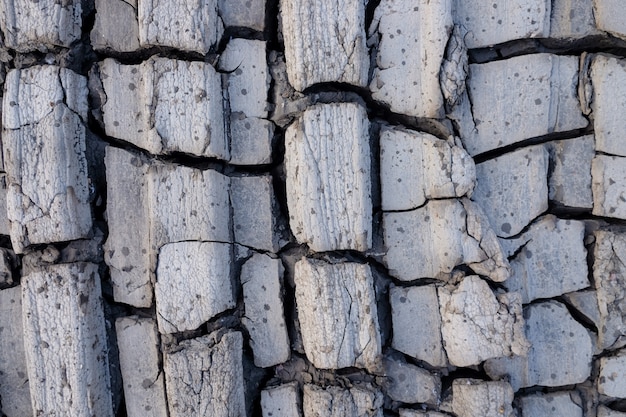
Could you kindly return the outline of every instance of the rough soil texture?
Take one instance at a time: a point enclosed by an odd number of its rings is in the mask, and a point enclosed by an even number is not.
[[[208,416],[223,417],[493,417],[625,417],[626,413],[626,10],[620,0],[181,0],[0,0],[0,110],[2,118],[0,170],[0,416],[144,417]]]

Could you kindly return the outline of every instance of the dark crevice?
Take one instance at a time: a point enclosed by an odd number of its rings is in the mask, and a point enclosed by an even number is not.
[[[529,146],[538,145],[554,141],[580,138],[582,136],[593,134],[593,129],[592,125],[589,125],[585,128],[572,130],[564,132],[555,132],[540,136],[523,140],[509,145],[481,153],[473,156],[475,163],[478,164],[484,162]]]

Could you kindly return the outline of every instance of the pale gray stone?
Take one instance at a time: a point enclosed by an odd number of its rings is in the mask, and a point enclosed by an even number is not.
[[[158,265],[156,275],[155,294],[158,326],[161,333],[167,334],[196,329],[216,315],[235,306],[231,282],[232,244],[217,242],[198,242],[188,241],[166,244],[160,248]]]
[[[626,61],[613,56],[600,54],[594,57],[591,66],[591,81],[593,88],[593,100],[591,104],[595,138],[596,143],[595,147],[597,151],[618,156],[626,156],[626,147],[624,143],[624,135],[626,135],[626,123],[620,114],[620,110],[626,106]],[[626,38],[626,24],[624,28]]]
[[[288,77],[291,84],[296,90],[301,91],[315,84],[325,82],[340,82],[365,87],[368,81],[369,59],[364,26],[365,20],[365,1],[356,1],[344,2],[340,0],[325,1],[317,0],[281,0],[280,5]]]
[[[596,29],[594,16],[593,3],[586,0],[554,0],[552,6],[550,24],[550,38],[581,38],[594,35],[599,35],[601,32]]]
[[[603,405],[599,405],[597,409],[597,417],[626,417],[626,413],[613,410]]]
[[[464,106],[459,105],[453,116],[459,123],[461,137],[469,154],[475,155],[549,133],[567,131],[586,127],[588,122],[582,113],[577,95],[579,62],[578,57],[541,53],[520,56],[508,59],[481,64],[470,64],[468,83],[468,92],[471,99],[471,105],[466,101]]]
[[[21,417],[33,414],[32,409],[24,345],[24,337],[22,319],[21,286],[0,290],[0,340],[0,397],[2,401],[2,413],[9,417]]]
[[[302,417],[302,413],[300,407],[300,396],[297,382],[291,382],[293,383],[284,384],[276,387],[265,389],[261,391],[261,401],[262,417]]]
[[[626,23],[624,12],[623,3],[619,0],[593,0],[593,9],[594,15],[598,29],[606,31],[615,36],[626,39]]]
[[[439,118],[444,116],[443,101],[439,76],[449,35],[452,30],[453,24],[451,11],[453,0],[438,0],[421,3],[418,8],[415,3],[399,0],[384,0],[377,6],[369,31],[370,36],[378,35],[379,41],[376,57],[376,65],[370,87],[374,99],[385,104],[394,112],[416,117]]]
[[[477,184],[471,198],[481,206],[496,234],[501,237],[510,237],[516,235],[533,220],[548,209],[548,190],[547,179],[549,160],[548,153],[544,146],[539,145],[523,148],[476,165]]]
[[[96,13],[94,26],[91,32],[90,37],[93,48],[98,51],[107,50],[112,50],[118,52],[132,52],[140,49],[139,40],[139,29],[137,17],[137,0],[95,0]]]
[[[224,129],[221,77],[210,64],[202,62],[188,62],[165,58],[153,57],[139,65],[122,65],[113,59],[107,58],[99,64],[100,75],[106,98],[102,106],[103,118],[107,135],[129,142],[154,154],[165,154],[180,152],[201,156],[229,160],[228,146]]]
[[[533,394],[520,397],[520,403],[522,411],[522,417],[560,416],[577,417],[583,417],[583,410],[580,405],[580,397],[576,403],[572,397],[577,394],[570,392],[555,392],[557,393],[537,394]]]
[[[145,47],[154,46],[164,46],[202,54],[206,54],[216,47],[221,38],[224,29],[223,24],[218,15],[217,0],[139,0],[138,5],[139,38],[141,46]]]
[[[273,124],[267,120],[269,105],[267,101],[271,79],[266,56],[266,42],[262,41],[241,39],[232,39],[227,45],[220,58],[218,66],[221,72],[225,72],[225,87],[228,93],[230,112],[230,133],[231,163],[242,165],[262,164],[271,162],[271,144],[274,131]]]
[[[514,417],[515,415],[512,405],[513,397],[513,390],[507,382],[499,381],[484,381],[475,379],[459,378],[453,381],[452,386],[452,408],[455,414],[459,417],[474,417],[478,416],[489,417]]]
[[[626,350],[622,350],[617,352],[614,356],[599,358],[599,372],[597,386],[598,391],[600,394],[615,398],[626,398]]]
[[[240,332],[224,330],[219,330],[205,336],[180,342],[174,349],[164,352],[164,367],[169,413],[169,417],[200,417],[204,416],[225,417],[242,417],[246,416],[245,405],[242,355],[243,339]]]
[[[380,134],[380,173],[383,210],[411,210],[423,205],[427,199],[458,197],[471,194],[475,181],[475,166],[472,159],[463,148],[426,133],[390,128],[385,127]]]
[[[336,264],[331,264],[321,260],[304,258],[295,264],[294,278],[296,287],[295,295],[304,348],[307,357],[315,367],[323,369],[338,369],[348,367],[357,367],[364,368],[371,372],[375,372],[381,369],[381,342],[372,274],[369,265],[345,262]]]
[[[578,138],[552,142],[547,145],[554,167],[551,171],[549,178],[549,200],[566,207],[588,209],[593,208],[593,201],[591,187],[591,163],[595,154],[593,134]]]
[[[417,359],[436,367],[444,367],[448,364],[442,341],[441,332],[441,319],[436,287],[432,284],[427,286],[405,287],[391,287],[389,294],[392,312],[393,339],[392,344],[393,348]]]
[[[107,184],[107,221],[109,232],[104,248],[104,259],[109,267],[114,299],[118,302],[144,308],[151,307],[153,299],[153,289],[151,278],[152,263],[156,256],[150,242],[150,210],[148,194],[148,163],[138,155],[113,147],[107,147],[105,159]]]
[[[454,267],[466,263],[476,272],[488,276],[492,281],[503,282],[510,274],[509,266],[496,237],[480,207],[469,200],[442,199],[430,201],[420,208],[406,212],[383,212],[384,243],[387,250],[383,260],[393,276],[403,281],[409,281],[421,278],[433,278],[447,280]],[[420,263],[415,263],[415,259],[420,259]]]
[[[22,303],[24,322],[24,342],[34,415],[101,416],[113,416],[107,348],[107,339],[97,264],[87,263],[49,265],[25,276],[22,281]]]
[[[485,362],[485,369],[488,375],[494,379],[508,378],[514,390],[535,385],[552,387],[576,384],[585,381],[590,375],[593,350],[592,341],[588,331],[580,324],[574,320],[564,305],[556,301],[546,301],[527,306],[524,310],[526,336],[531,345],[527,355],[507,358],[490,359]]]
[[[230,231],[230,209],[229,194],[230,182],[229,178],[222,174],[210,169],[203,171],[191,168],[166,164],[160,164],[151,166],[149,173],[149,179],[151,218],[151,245],[156,252],[163,244],[190,240],[203,241],[231,242]]]
[[[594,203],[592,214],[596,215],[621,219],[626,219],[626,204],[624,201],[626,194],[626,157],[622,157],[603,155],[600,154],[595,156],[592,162],[592,190]]]
[[[59,46],[68,47],[81,37],[82,15],[81,0],[72,0],[61,2],[54,0],[41,0],[34,2],[30,0],[1,0],[0,5],[0,29],[4,36],[3,44],[7,47],[22,52],[35,50],[44,51],[49,47]]]
[[[270,164],[272,161],[272,150],[274,131],[274,123],[268,120],[257,118],[249,118],[242,114],[231,114],[229,130],[230,132],[230,163],[234,165],[257,165]]]
[[[331,386],[326,388],[322,388],[311,384],[305,384],[303,388],[303,405],[304,417],[383,417],[383,397],[382,393],[371,386],[357,387],[347,389]]]
[[[594,233],[595,239],[593,275],[600,315],[600,320],[598,326],[598,332],[599,344],[602,349],[617,348],[626,345],[626,290],[623,284],[626,279],[626,270],[624,266],[626,262],[626,234],[599,230]]]
[[[587,290],[585,291],[579,291],[566,294],[563,295],[563,299],[571,306],[584,316],[587,320],[595,325],[599,329],[601,325],[601,316],[599,306],[597,293],[593,290]]]
[[[265,27],[266,0],[218,0],[219,13],[225,27],[244,27],[253,29],[259,31],[263,31]]]
[[[87,237],[92,225],[85,148],[85,122],[87,118],[87,79],[67,69],[51,66],[36,66],[21,70],[12,70],[7,75],[3,105],[3,131],[2,140],[8,184],[7,197],[7,215],[11,224],[11,239],[16,253],[22,253],[31,244],[59,242]],[[40,181],[45,177],[47,182]]]
[[[243,288],[244,304],[244,315],[241,320],[250,335],[250,345],[252,349],[255,366],[264,368],[280,364],[288,360],[290,356],[290,346],[284,314],[281,283],[284,270],[280,259],[275,259],[263,254],[255,253],[242,267],[240,280]]]
[[[441,332],[444,345],[450,364],[463,367],[479,364],[487,359],[515,355],[525,355],[528,349],[528,343],[524,334],[524,320],[522,316],[522,304],[519,294],[513,293],[506,293],[496,296],[489,287],[488,283],[477,276],[466,276],[457,286],[446,286],[438,289],[439,304],[442,323]]]
[[[424,403],[436,406],[438,405],[441,388],[441,382],[440,378],[424,369],[408,363],[403,360],[398,360],[390,358],[384,358],[383,363],[384,369],[387,380],[386,393],[393,400],[405,403]]]
[[[467,33],[465,40],[469,49],[491,46],[513,40],[527,38],[544,38],[549,36],[550,30],[550,22],[551,0],[538,0],[506,2],[487,2],[479,0],[455,0],[453,4],[456,23],[462,27]]]
[[[236,243],[259,250],[277,253],[281,244],[281,237],[278,232],[277,217],[278,208],[272,183],[272,177],[268,175],[231,178],[231,192],[230,196],[233,212],[234,239]]]
[[[287,200],[290,218],[290,227],[297,241],[308,244],[315,252],[347,249],[365,251],[372,246],[372,213],[370,167],[369,123],[365,109],[360,105],[352,103],[336,103],[332,104],[319,104],[308,108],[285,132],[285,160]]]
[[[526,304],[536,299],[557,297],[565,293],[575,291],[589,287],[588,270],[586,259],[587,252],[584,246],[585,224],[581,221],[559,219],[552,215],[547,215],[534,223],[517,240],[521,248],[515,257],[509,262],[513,271],[511,276],[504,284],[509,291],[521,293],[522,302]]]
[[[231,39],[220,57],[218,66],[219,70],[227,73],[225,87],[228,91],[230,111],[243,113],[248,117],[266,118],[268,114],[268,106],[267,102],[269,85],[271,80],[266,59],[266,42],[257,40],[239,39]]]
[[[122,374],[127,416],[130,417],[167,417],[167,404],[165,396],[164,378],[159,365],[160,361],[160,348],[156,325],[153,319],[131,316],[116,319],[116,330],[119,353],[120,369]]]

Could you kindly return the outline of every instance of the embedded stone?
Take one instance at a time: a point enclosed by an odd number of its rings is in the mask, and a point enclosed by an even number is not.
[[[442,323],[441,332],[445,348],[450,364],[463,367],[477,365],[487,359],[515,355],[524,355],[528,348],[528,343],[524,335],[521,299],[517,293],[506,293],[496,296],[489,287],[488,283],[477,276],[467,276],[457,285],[438,288],[439,305]]]
[[[107,338],[98,270],[98,265],[89,263],[48,265],[22,278],[22,303],[24,322],[24,344],[31,391],[32,406],[34,415],[100,416],[114,416],[111,397],[109,367],[107,351]]]
[[[221,78],[210,64],[202,62],[188,62],[165,58],[153,57],[139,65],[122,65],[110,58],[99,63],[100,75],[106,99],[102,106],[103,118],[107,135],[129,142],[154,154],[169,154],[175,152],[181,152],[204,157],[212,157],[229,160],[228,145],[224,129]]]
[[[548,416],[553,415],[576,417],[583,417],[583,410],[580,405],[580,397],[576,403],[573,399],[577,394],[570,392],[556,392],[558,393],[533,394],[520,397],[520,403],[522,411],[522,417]]]
[[[82,2],[78,0],[72,0],[61,2],[54,0],[40,0],[36,2],[28,0],[1,0],[0,5],[0,29],[3,34],[3,43],[6,47],[17,50],[18,52],[43,51],[56,46],[68,47],[81,37],[82,23]]]
[[[442,199],[430,201],[420,208],[406,212],[388,212],[383,214],[384,243],[387,250],[383,258],[385,265],[389,268],[391,275],[403,281],[409,281],[421,278],[433,278],[447,280],[454,267],[466,263],[476,272],[486,276],[497,282],[503,282],[509,275],[509,266],[496,237],[480,207],[469,200]],[[420,263],[415,263],[415,259],[420,259]]]
[[[440,87],[440,73],[449,36],[452,30],[453,24],[451,11],[453,0],[440,0],[427,2],[417,7],[411,2],[396,0],[383,0],[376,8],[368,35],[378,37],[379,43],[376,52],[376,65],[370,87],[374,99],[383,103],[393,112],[416,117],[441,118],[444,114],[442,93]]]
[[[474,162],[464,149],[454,144],[437,138],[429,134],[391,128],[383,128],[380,135],[380,173],[383,210],[410,210],[422,206],[427,199],[459,197],[470,194],[474,187],[475,179],[475,169]]]
[[[18,258],[12,250],[5,248],[0,248],[0,289],[12,286],[15,282],[14,277],[14,269],[18,264]]]
[[[626,205],[624,201],[626,193],[626,157],[618,157],[598,154],[592,161],[592,189],[594,205],[593,206],[592,214],[596,215],[621,219],[626,219]]]
[[[578,138],[552,142],[547,145],[554,168],[550,172],[548,183],[549,189],[549,200],[566,207],[581,209],[589,209],[593,207],[591,168],[592,159],[595,155],[593,134]]]
[[[236,243],[259,250],[277,253],[281,245],[281,236],[278,231],[277,218],[278,208],[272,183],[272,177],[268,175],[263,176],[231,177],[231,201],[233,213],[234,239]]]
[[[626,24],[625,26],[623,3],[619,0],[593,0],[593,10],[596,23],[598,29],[609,32],[611,34],[626,40]]]
[[[569,131],[586,127],[588,123],[581,110],[577,92],[578,84],[579,58],[572,56],[560,56],[544,53],[527,55],[481,64],[473,64],[469,65],[468,91],[471,101],[471,108],[468,101],[458,106],[452,117],[459,123],[460,135],[468,152],[472,156],[513,144],[521,141],[555,132]],[[480,11],[479,7],[472,8]]]
[[[202,337],[182,341],[171,350],[164,353],[164,367],[169,413],[170,417],[199,417],[204,416],[227,417],[240,417],[246,415],[242,357],[243,338],[240,332],[225,330],[219,330]]]
[[[305,384],[303,388],[303,405],[304,417],[383,417],[383,397],[382,393],[371,386],[367,385],[363,387],[355,387],[347,389],[331,386],[326,388],[322,388],[311,384]]]
[[[626,107],[626,61],[609,55],[598,54],[594,57],[590,69],[593,92],[593,100],[591,104],[594,128],[595,142],[595,149],[600,152],[620,156],[626,156],[626,149],[623,142],[623,138],[626,133],[626,123],[620,115],[619,109]],[[624,34],[626,38],[626,25]]]
[[[433,411],[428,411],[409,409],[404,409],[400,408],[399,411],[399,417],[448,417],[451,415]]]
[[[280,5],[281,18],[283,29],[287,70],[289,81],[296,90],[301,91],[315,84],[326,82],[334,82],[351,84],[356,86],[365,87],[368,81],[369,59],[364,26],[365,20],[365,2],[361,1],[344,2],[339,0],[326,1],[314,0],[281,0]]]
[[[591,323],[599,329],[601,325],[601,317],[597,294],[595,290],[588,290],[584,291],[580,291],[564,294],[563,298],[565,302],[579,312],[586,319],[588,323]]]
[[[120,369],[122,374],[127,416],[132,417],[167,417],[167,404],[165,396],[164,378],[159,365],[160,361],[159,340],[154,320],[149,318],[141,318],[137,316],[121,317],[116,320],[116,330],[119,353]]]
[[[477,416],[492,417],[514,417],[515,415],[512,404],[514,394],[512,388],[507,382],[499,381],[484,381],[475,379],[457,378],[452,382],[452,411],[459,417],[473,417]]]
[[[381,342],[372,274],[368,265],[347,262],[331,264],[321,260],[304,258],[295,264],[294,278],[296,287],[295,295],[305,354],[314,366],[321,369],[337,369],[349,367],[359,367],[374,372],[380,369]]]
[[[595,239],[593,274],[593,279],[596,290],[597,302],[599,309],[598,338],[601,349],[614,349],[626,345],[626,290],[623,284],[626,280],[626,270],[624,266],[626,258],[626,234],[622,232],[603,231],[599,230],[594,233]]]
[[[139,28],[139,40],[142,47],[160,46],[176,48],[184,51],[195,52],[205,55],[216,47],[221,38],[224,29],[223,24],[218,15],[217,0],[186,0],[182,1],[176,0],[139,0],[137,9]]]
[[[137,0],[95,0],[96,13],[94,26],[91,32],[90,37],[93,48],[98,51],[103,51],[110,50],[118,52],[132,52],[140,49],[139,40],[139,29],[137,17]]]
[[[109,232],[104,248],[104,259],[109,267],[114,299],[119,302],[143,308],[151,307],[153,299],[153,287],[151,278],[152,262],[156,255],[152,253],[150,241],[150,213],[148,193],[148,164],[141,156],[110,146],[106,150],[105,160],[107,185],[107,221]]]
[[[0,291],[0,340],[0,397],[2,401],[2,413],[8,417],[20,417],[33,415],[30,394],[24,345],[24,339],[22,313],[21,287],[17,286]]]
[[[597,387],[600,394],[615,398],[626,398],[626,350],[620,350],[613,356],[600,358],[599,363],[599,371]]]
[[[531,225],[517,240],[520,250],[510,263],[513,272],[511,276],[504,284],[507,289],[521,294],[522,303],[526,304],[536,299],[557,297],[565,293],[575,291],[589,287],[588,271],[586,259],[587,252],[584,246],[585,224],[581,221],[559,219],[552,215],[547,215]]]
[[[476,165],[477,184],[471,198],[481,206],[496,234],[501,237],[510,237],[518,234],[533,220],[548,209],[548,191],[547,178],[549,162],[548,153],[543,145],[539,145],[520,149]]]
[[[256,253],[242,266],[240,279],[243,288],[244,304],[244,315],[241,320],[250,335],[250,343],[253,353],[255,366],[264,368],[280,364],[288,360],[290,356],[290,346],[284,314],[282,295],[281,281],[284,270],[280,259],[274,259],[265,254]]]
[[[302,417],[302,413],[300,407],[300,396],[297,382],[291,382],[293,383],[283,384],[276,387],[265,389],[261,391],[261,401],[262,417]]]
[[[12,244],[16,253],[23,253],[28,246],[36,244],[68,241],[87,237],[92,225],[87,168],[85,153],[85,122],[87,118],[87,79],[67,69],[49,65],[12,70],[7,74],[2,109],[4,162],[7,175],[7,216],[10,222]],[[47,181],[41,181],[44,176]]]
[[[392,322],[393,330],[392,347],[397,350],[436,367],[444,367],[448,364],[441,336],[441,319],[436,287],[432,285],[425,286],[405,287],[391,287],[389,293],[392,312]]]
[[[403,360],[398,360],[390,358],[384,358],[383,364],[387,381],[386,393],[391,399],[405,403],[424,403],[437,406],[441,389],[441,383],[440,378],[424,369],[408,363]]]
[[[526,336],[531,345],[527,355],[493,359],[487,360],[484,366],[487,373],[492,379],[508,378],[515,392],[521,388],[537,385],[549,387],[571,385],[583,382],[590,376],[593,351],[592,340],[587,330],[572,317],[564,305],[556,301],[545,301],[527,306],[524,310]]]
[[[253,29],[262,32],[265,28],[265,24],[266,0],[218,0],[219,13],[225,27],[244,27]]]
[[[158,250],[163,244],[184,241],[207,241],[230,242],[230,211],[229,194],[230,182],[229,178],[222,174],[210,169],[203,171],[191,168],[166,164],[152,165],[149,172],[150,206],[152,215],[151,220],[151,239],[153,250]]]
[[[168,334],[197,329],[215,315],[235,306],[231,283],[232,244],[217,242],[200,242],[189,241],[167,244],[161,247],[156,275],[155,293],[158,325],[160,333]]]
[[[331,104],[319,104],[308,108],[285,132],[285,162],[287,199],[291,229],[298,242],[307,244],[315,251],[350,250],[367,251],[372,245],[372,212],[370,171],[371,163],[369,139],[369,123],[365,109],[360,105],[352,103],[335,103]]]

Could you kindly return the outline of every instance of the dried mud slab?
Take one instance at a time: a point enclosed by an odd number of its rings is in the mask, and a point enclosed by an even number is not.
[[[335,387],[322,388],[311,384],[306,384],[303,388],[303,405],[304,417],[383,417],[383,411],[382,409],[383,397],[382,393],[370,386],[356,387],[350,389],[346,389]]]
[[[120,368],[124,382],[123,386],[125,395],[126,411],[129,417],[167,417],[167,405],[164,384],[164,377],[160,367],[160,344],[155,321],[150,318],[141,318],[137,316],[118,318],[115,324],[119,353]]]
[[[326,82],[344,83],[365,87],[368,81],[369,59],[364,26],[365,18],[365,2],[360,0],[345,2],[338,0],[281,0],[280,4],[288,78],[295,90],[302,91],[315,84]]]
[[[513,396],[513,391],[511,387],[507,382],[497,381],[485,381],[473,379],[459,378],[453,381],[452,388],[452,411],[459,417],[494,416],[514,417],[515,413],[512,406]]]
[[[92,222],[89,200],[89,184],[85,154],[85,121],[87,117],[87,79],[67,69],[51,66],[36,66],[21,70],[12,70],[7,75],[2,115],[3,127],[2,142],[8,183],[7,198],[7,215],[11,224],[11,239],[16,253],[23,253],[28,246],[35,244],[67,241],[86,237],[91,230]],[[47,178],[45,183],[40,178]]]
[[[298,242],[308,244],[311,249],[318,252],[347,249],[365,251],[372,246],[371,162],[369,136],[369,123],[364,106],[352,103],[320,104],[308,108],[285,132],[285,160],[287,199],[291,229]]]
[[[592,160],[592,189],[594,204],[592,214],[599,216],[622,219],[626,219],[626,204],[623,203],[626,198],[626,172],[623,167],[626,166],[626,157],[619,157],[599,154]]]
[[[304,258],[295,265],[296,301],[304,348],[308,359],[319,369],[339,369],[349,367],[364,368],[371,372],[375,372],[381,368],[381,342],[372,274],[369,265],[345,262],[336,264],[331,264],[324,261]]]
[[[443,100],[439,78],[448,39],[453,27],[452,16],[452,0],[435,0],[419,4],[398,0],[383,0],[376,8],[368,34],[378,38],[378,46],[376,50],[374,74],[370,86],[373,99],[384,103],[393,112],[415,117],[440,118],[444,116]]]
[[[38,382],[31,384],[31,396],[34,415],[114,416],[111,397],[106,328],[101,297],[100,282],[97,265],[89,263],[73,263],[48,266],[25,276],[22,283],[22,302],[24,321],[24,342],[29,380]]]
[[[234,331],[219,330],[205,336],[180,342],[173,350],[164,353],[164,367],[169,413],[170,417],[199,417],[204,416],[227,417],[240,417],[246,415],[245,406],[242,354],[243,339],[241,333]]]

